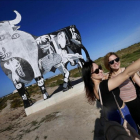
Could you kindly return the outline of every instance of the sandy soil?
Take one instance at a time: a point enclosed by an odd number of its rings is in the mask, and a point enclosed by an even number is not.
[[[98,109],[97,104],[91,105],[88,104],[86,99],[85,97],[85,93],[83,92],[82,94],[68,100],[52,106],[31,115],[27,116],[26,115],[23,107],[18,108],[14,110],[10,109],[10,101],[8,101],[8,104],[6,108],[0,112],[0,140],[54,140],[104,140],[103,135],[103,128],[101,127],[99,119],[100,115],[100,109]],[[47,89],[48,93],[54,93],[54,91],[58,91],[59,87],[56,87]],[[43,97],[40,96],[35,98],[39,99],[38,100]]]

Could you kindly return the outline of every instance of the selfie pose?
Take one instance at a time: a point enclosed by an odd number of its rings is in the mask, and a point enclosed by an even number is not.
[[[86,96],[89,102],[92,103],[96,100],[100,100],[98,92],[99,92],[99,88],[100,88],[102,99],[104,107],[106,107],[108,111],[108,119],[111,120],[116,121],[121,124],[123,124],[123,120],[121,117],[114,99],[112,92],[113,90],[113,92],[116,97],[118,103],[122,111],[125,118],[132,127],[138,132],[137,127],[134,121],[131,116],[127,107],[123,102],[119,96],[120,94],[118,86],[124,82],[127,79],[138,71],[139,68],[140,70],[140,59],[139,59],[125,69],[124,71],[115,77],[108,80],[102,80],[103,78],[103,72],[102,68],[92,61],[86,62],[85,63],[82,70],[82,74],[85,86],[86,94]]]

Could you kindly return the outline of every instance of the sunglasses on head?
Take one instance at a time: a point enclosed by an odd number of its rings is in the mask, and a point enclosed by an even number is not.
[[[102,66],[100,64],[96,70],[95,68],[95,71],[90,74],[92,74],[97,73],[95,74],[99,74],[99,70],[102,70]]]
[[[118,56],[116,59],[109,61],[109,64],[112,64],[110,65],[114,64],[114,60],[115,62],[119,62],[120,58]]]

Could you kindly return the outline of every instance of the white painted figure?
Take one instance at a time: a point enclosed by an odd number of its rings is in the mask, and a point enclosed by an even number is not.
[[[16,19],[9,21],[4,21],[0,22],[0,64],[2,68],[5,73],[13,82],[24,102],[28,100],[28,96],[26,100],[24,84],[30,83],[34,79],[35,79],[42,92],[44,99],[50,98],[45,88],[43,74],[47,73],[47,72],[51,71],[55,72],[55,69],[59,69],[64,76],[64,82],[63,86],[65,91],[72,87],[69,80],[69,72],[66,65],[70,62],[73,66],[77,64],[81,67],[84,62],[84,60],[81,54],[81,49],[83,49],[89,60],[89,56],[87,51],[81,42],[81,37],[79,32],[74,25],[67,27],[55,32],[37,37],[34,36],[26,32],[18,30],[21,26],[16,26],[21,20],[21,16],[17,11],[13,11],[16,13]],[[27,104],[24,106],[28,107],[30,103],[26,102]]]

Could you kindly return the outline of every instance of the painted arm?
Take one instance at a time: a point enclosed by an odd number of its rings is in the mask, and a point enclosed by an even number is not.
[[[10,61],[9,64],[7,63],[4,64],[4,67],[9,70],[11,71],[12,76],[12,80],[15,86],[17,83],[18,81],[19,83],[19,77],[16,72],[16,69],[15,68],[11,66]]]
[[[70,61],[73,66],[74,64],[74,60],[79,59],[79,58],[83,59],[83,56],[78,54],[79,53],[73,54],[68,54],[66,52],[64,57],[66,57],[68,61]]]
[[[74,53],[76,54],[67,54],[68,59],[76,59],[80,58],[83,59],[83,56],[78,54],[79,53]]]
[[[42,42],[46,42],[48,38],[50,41],[50,39],[49,35],[44,35],[42,36],[41,36],[37,38],[36,39],[37,44],[41,44]]]
[[[116,88],[117,87],[127,79],[134,74],[140,69],[140,59],[139,59],[133,63],[126,68],[122,73],[111,79],[109,79],[108,83],[108,87],[109,91],[110,91]]]

